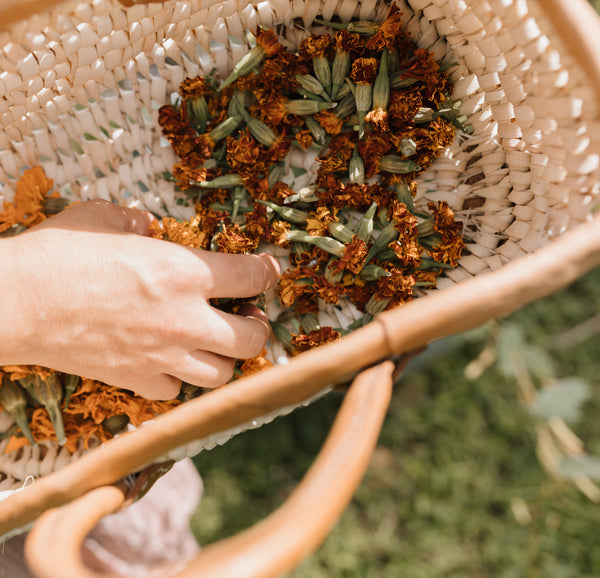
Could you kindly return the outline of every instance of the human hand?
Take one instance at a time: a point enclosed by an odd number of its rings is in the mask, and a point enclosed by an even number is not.
[[[182,381],[205,387],[215,387],[229,381],[233,373],[235,358],[252,358],[260,353],[269,337],[270,329],[266,316],[256,307],[245,304],[237,315],[222,312],[210,306],[209,299],[219,297],[253,297],[273,286],[280,275],[277,263],[271,256],[223,254],[193,249],[146,236],[153,217],[142,211],[117,206],[104,201],[90,201],[73,206],[19,236],[0,241],[0,287],[3,291],[0,313],[6,345],[0,348],[0,364],[40,365],[64,372],[83,376],[131,390],[149,399],[170,399],[178,394]]]

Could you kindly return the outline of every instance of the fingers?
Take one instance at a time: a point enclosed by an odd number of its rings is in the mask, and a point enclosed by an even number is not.
[[[199,387],[214,388],[223,385],[231,380],[233,376],[235,365],[235,359],[225,357],[206,351],[195,351],[181,359],[173,370],[173,375],[177,378],[188,383]]]
[[[253,297],[265,291],[274,285],[279,277],[279,266],[276,260],[268,254],[252,255],[244,255],[217,253],[206,251],[201,251],[200,255],[203,261],[208,266],[210,279],[206,281],[205,295],[209,298],[236,298]]]
[[[196,344],[197,349],[208,351],[224,356],[233,358],[248,359],[259,355],[270,337],[271,331],[269,323],[264,313],[254,307],[242,309],[242,314],[230,314],[211,308],[208,313],[203,314],[204,323],[188,325],[194,328],[196,335],[191,335],[192,342]]]
[[[170,375],[160,374],[155,376],[146,378],[137,382],[129,380],[125,382],[112,382],[108,384],[132,391],[137,394],[147,399],[154,400],[169,400],[175,398],[179,394],[181,387],[181,379]]]

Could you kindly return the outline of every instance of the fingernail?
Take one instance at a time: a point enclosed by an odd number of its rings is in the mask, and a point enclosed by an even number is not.
[[[240,306],[238,310],[238,314],[247,317],[257,318],[255,319],[261,320],[261,312],[258,308],[253,305],[249,303],[245,303]]]

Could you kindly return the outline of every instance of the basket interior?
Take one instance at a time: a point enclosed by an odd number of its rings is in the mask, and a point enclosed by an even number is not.
[[[194,213],[164,176],[178,159],[160,133],[158,108],[171,100],[183,79],[216,70],[223,79],[248,48],[246,33],[260,25],[276,28],[282,41],[293,49],[311,30],[314,17],[382,21],[389,9],[389,2],[342,0],[267,0],[259,2],[200,0],[166,2],[126,8],[110,0],[67,1],[49,13],[37,15],[0,32],[0,200],[11,200],[22,168],[41,165],[63,197],[74,200],[102,199],[147,209],[159,215],[188,218]],[[598,198],[600,137],[595,93],[580,65],[567,53],[537,0],[398,0],[405,27],[416,44],[433,52],[439,61],[448,65],[456,99],[474,132],[460,135],[419,179],[416,205],[445,199],[463,224],[468,247],[458,266],[438,279],[438,289],[484,273],[530,252],[571,227],[590,219]]]

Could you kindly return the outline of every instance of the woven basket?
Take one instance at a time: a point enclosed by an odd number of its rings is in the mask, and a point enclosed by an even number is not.
[[[106,448],[71,457],[49,443],[43,464],[34,448],[21,453],[17,461],[3,455],[4,489],[22,486],[32,467],[39,480],[0,503],[0,536],[25,529],[45,511],[75,500],[69,507],[44,513],[31,536],[30,563],[39,576],[96,576],[82,568],[76,552],[96,518],[120,506],[124,499],[119,480],[150,465],[193,454],[321,395],[334,383],[346,381],[358,373],[322,454],[290,500],[257,528],[209,548],[180,576],[275,576],[290,570],[322,541],[352,495],[368,463],[390,395],[395,360],[440,337],[470,329],[561,288],[600,263],[600,225],[592,215],[597,206],[600,165],[600,53],[594,43],[600,32],[598,17],[584,0],[399,0],[405,27],[418,47],[430,49],[441,62],[456,63],[450,70],[454,93],[474,133],[458,138],[420,178],[419,200],[446,200],[469,232],[468,250],[457,267],[438,280],[438,288],[401,308],[378,316],[374,322],[337,342],[300,355],[283,364],[192,400],[139,429],[109,442]],[[240,39],[260,24],[278,28],[292,47],[303,38],[316,16],[382,20],[390,7],[386,2],[349,0],[171,1],[125,7],[110,0],[7,2],[0,9],[1,21],[11,26],[0,33],[0,182],[2,198],[10,200],[21,167],[41,164],[63,195],[74,200],[101,198],[177,217],[190,217],[163,176],[177,159],[161,139],[156,113],[185,78],[216,69],[223,79],[246,49]],[[126,128],[109,139],[85,139],[111,120]],[[57,548],[54,539],[72,535],[73,546]],[[84,520],[75,515],[88,507],[91,515]]]

